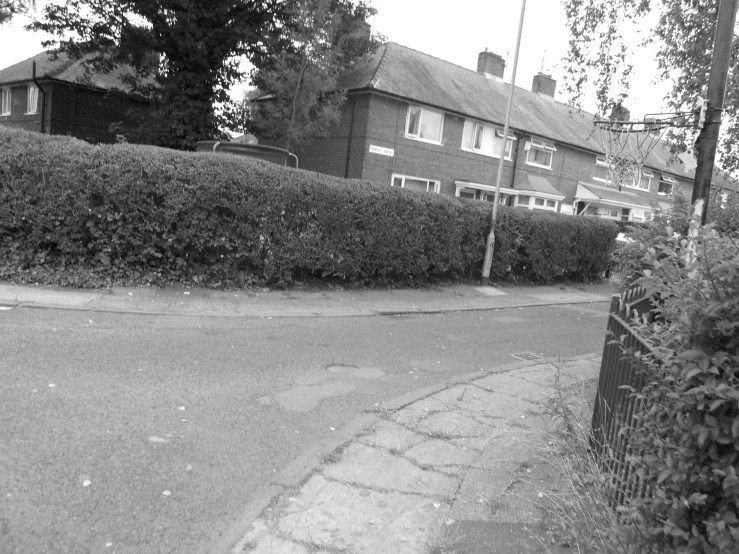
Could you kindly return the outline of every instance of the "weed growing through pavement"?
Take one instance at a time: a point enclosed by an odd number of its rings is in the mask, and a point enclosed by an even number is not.
[[[614,482],[613,476],[603,472],[589,445],[591,421],[598,383],[596,370],[593,378],[566,385],[562,382],[561,373],[562,360],[556,364],[555,390],[546,407],[552,418],[552,428],[546,438],[546,451],[557,464],[562,484],[559,492],[544,494],[546,501],[542,507],[547,534],[547,547],[555,551],[561,546],[576,548],[578,552],[594,552],[608,554],[629,554],[642,552],[638,538],[630,535],[627,529],[621,525],[617,514],[608,503],[611,496],[610,483]]]

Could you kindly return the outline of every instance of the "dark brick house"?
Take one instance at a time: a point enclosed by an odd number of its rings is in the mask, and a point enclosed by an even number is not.
[[[502,57],[486,51],[479,54],[477,71],[470,70],[389,41],[375,55],[342,74],[338,85],[348,93],[340,121],[326,138],[316,139],[297,153],[302,168],[338,176],[478,200],[492,201],[503,142],[503,127],[510,84],[503,81],[505,63]],[[634,222],[648,217],[653,205],[668,196],[676,184],[690,197],[694,175],[660,142],[647,159],[640,182],[620,190],[606,186],[608,175],[603,153],[594,133],[593,116],[554,100],[556,82],[545,74],[535,75],[530,91],[517,86],[505,154],[502,189],[504,201],[509,205],[567,213],[576,213]]]
[[[92,73],[86,70],[82,60],[74,60],[61,53],[55,61],[49,53],[44,52],[0,71],[0,125],[58,135],[69,135],[92,142],[115,143],[116,135],[108,129],[111,123],[124,121],[129,108],[146,107],[146,103],[129,94],[131,88],[121,80],[130,69],[119,68],[107,74]],[[34,62],[36,67],[35,80],[33,75]]]

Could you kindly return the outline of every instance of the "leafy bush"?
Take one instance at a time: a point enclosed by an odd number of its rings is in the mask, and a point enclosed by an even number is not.
[[[489,220],[488,205],[336,178],[236,156],[190,153],[126,144],[95,146],[65,137],[52,137],[0,127],[0,278],[82,286],[178,282],[231,286],[271,283],[287,284],[301,278],[333,278],[355,283],[405,283],[468,275],[481,266]],[[501,207],[491,278],[548,282],[563,279],[597,279],[604,272],[617,230],[610,222]]]
[[[642,321],[635,330],[654,347],[654,355],[634,358],[645,376],[645,387],[636,395],[644,403],[634,425],[627,430],[633,451],[642,454],[633,458],[640,479],[652,493],[647,498],[630,502],[625,508],[628,523],[636,528],[648,543],[659,551],[706,553],[739,551],[739,365],[739,251],[736,234],[720,234],[713,226],[695,227],[692,237],[680,238],[669,226],[662,235],[633,242],[627,248],[638,255],[644,277],[636,281],[657,298],[655,322]]]

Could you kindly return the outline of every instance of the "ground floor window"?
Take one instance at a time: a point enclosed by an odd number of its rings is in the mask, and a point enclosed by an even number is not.
[[[520,195],[516,197],[515,206],[531,209],[537,209],[553,211],[557,211],[558,201],[534,196],[524,195]]]
[[[391,183],[393,187],[399,187],[417,191],[438,193],[440,188],[440,181],[417,177],[402,175],[393,175]]]
[[[0,115],[10,115],[11,111],[11,88],[4,88],[0,89],[0,93],[1,97],[0,102]]]

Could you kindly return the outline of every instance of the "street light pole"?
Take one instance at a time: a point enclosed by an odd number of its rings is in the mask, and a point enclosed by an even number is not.
[[[705,122],[699,134],[698,145],[698,156],[691,203],[693,207],[693,215],[699,215],[701,225],[705,225],[707,216],[707,210],[720,126],[724,103],[737,9],[739,3],[735,0],[719,0],[719,5],[708,87]]]
[[[526,0],[522,0],[517,39],[512,69],[511,83],[504,126],[502,147],[499,159],[495,195],[493,205],[490,230],[487,237],[485,254],[482,273],[482,286],[488,286],[491,266],[494,252],[495,240],[495,230],[499,203],[500,191],[505,155],[507,147],[510,119],[515,88],[516,73],[526,4]]]

